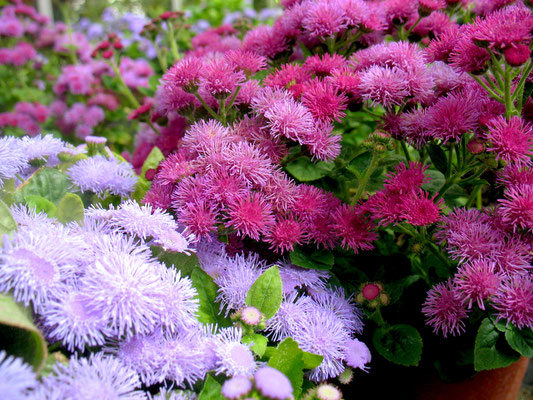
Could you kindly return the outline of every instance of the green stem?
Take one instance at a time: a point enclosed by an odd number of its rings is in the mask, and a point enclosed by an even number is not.
[[[470,208],[476,199],[477,195],[481,192],[481,189],[483,185],[479,185],[475,187],[472,192],[469,196],[467,201],[465,205],[465,208]]]
[[[506,64],[504,74],[504,96],[506,111],[505,116],[509,117],[515,113],[515,109],[513,103],[511,95],[511,68]]]
[[[160,132],[159,131],[153,124],[148,117],[147,123],[150,127],[156,134],[160,135]]]
[[[448,179],[450,175],[452,170],[453,160],[453,152],[454,148],[453,146],[449,146],[448,148],[447,167],[445,175],[446,179]]]
[[[481,186],[477,193],[476,200],[476,208],[480,210],[482,209],[482,188]]]
[[[502,88],[504,87],[504,83],[502,79],[504,72],[502,68],[500,63],[493,52],[489,49],[490,56],[491,58],[491,62],[490,69],[497,81],[498,85]]]
[[[526,81],[533,68],[533,63],[531,59],[529,59],[522,71],[522,75],[520,80],[513,94],[513,99],[517,99],[517,109],[520,114],[523,106],[523,95]]]
[[[157,58],[163,73],[164,74],[168,68],[166,60],[166,57],[163,55],[161,50],[157,44],[155,38],[152,42],[156,51]]]
[[[116,63],[117,62],[112,61],[110,64],[121,86],[121,90],[122,92],[126,97],[129,101],[132,108],[136,109],[140,107],[140,105],[128,86],[127,86],[122,77],[119,69]]]
[[[225,98],[221,98],[223,99],[219,99],[219,111],[220,119],[223,125],[226,125],[226,111]]]
[[[476,80],[490,95],[493,98],[498,101],[503,103],[504,102],[501,96],[494,92],[482,79],[475,75],[470,73],[470,76]]]
[[[415,22],[407,31],[405,34],[405,39],[409,38],[409,36],[412,32],[413,30],[419,23],[423,17],[420,14],[418,18]]]
[[[352,201],[352,204],[357,204],[363,193],[370,177],[376,168],[378,163],[379,159],[377,152],[372,152],[372,158],[370,164],[366,170],[365,173],[359,182],[359,186],[355,195]]]
[[[174,59],[174,62],[179,61],[180,57],[178,50],[177,45],[175,34],[174,27],[171,21],[167,21],[168,28],[169,26],[168,33],[169,33],[168,38],[170,42],[172,55]]]
[[[241,89],[242,86],[238,86],[235,91],[228,105],[227,104],[227,109],[231,108],[232,107],[235,100],[238,94]]]
[[[401,141],[400,141],[403,152],[407,161],[408,162],[412,161],[407,147],[407,145],[403,140]]]
[[[217,120],[220,121],[220,117],[219,116],[205,101],[198,93],[194,93],[194,94],[198,100],[199,100],[202,105],[211,116]]]
[[[442,253],[438,247],[432,242],[428,240],[423,236],[415,229],[411,229],[411,228],[404,225],[397,225],[398,228],[405,233],[411,236],[417,240],[421,243],[427,246],[427,249],[435,255],[444,265],[448,266],[450,265],[448,260]]]

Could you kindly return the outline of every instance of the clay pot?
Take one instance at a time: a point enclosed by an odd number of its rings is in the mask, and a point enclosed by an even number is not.
[[[507,367],[491,370],[481,371],[471,378],[459,383],[445,383],[436,378],[429,379],[425,382],[420,382],[417,398],[417,400],[516,400],[530,360],[522,356],[517,362]]]

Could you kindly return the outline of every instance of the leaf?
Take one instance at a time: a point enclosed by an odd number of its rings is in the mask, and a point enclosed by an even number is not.
[[[250,349],[260,357],[263,356],[266,350],[268,342],[268,338],[260,334],[254,333],[255,334],[246,335],[242,338],[242,342],[246,344],[253,343]]]
[[[422,350],[422,339],[418,331],[413,327],[409,325],[400,324],[387,327],[377,328],[373,335],[373,344],[377,351],[386,359],[397,364],[408,366],[417,366],[421,358]]]
[[[303,351],[303,356],[302,356],[304,364],[304,369],[313,369],[319,366],[322,362],[324,357],[322,355],[314,354],[309,352]]]
[[[159,165],[161,161],[165,159],[165,156],[157,146],[154,146],[144,162],[142,168],[141,173],[141,177],[145,178],[146,171],[149,169],[156,169]]]
[[[506,330],[505,335],[507,342],[511,348],[518,352],[523,356],[529,358],[533,358],[533,332],[531,328],[527,328],[519,329],[513,325],[509,325],[511,326]]]
[[[64,224],[74,221],[81,223],[84,218],[84,206],[81,198],[77,195],[73,193],[67,193],[61,199],[58,204],[57,211],[57,217],[60,222]]]
[[[39,196],[44,198],[55,204],[66,194],[73,185],[66,174],[54,168],[45,167],[37,171],[17,188],[14,199],[16,203],[24,203],[27,196],[32,195]]]
[[[40,196],[34,195],[27,195],[25,198],[27,204],[30,208],[34,208],[38,212],[43,212],[47,214],[51,218],[55,218],[57,215],[57,208],[55,204],[48,200]]]
[[[480,325],[475,341],[474,354],[474,368],[478,371],[499,368],[508,366],[517,360],[520,355],[510,348],[507,344],[505,340],[503,340],[504,336],[494,325],[489,318],[485,318]]]
[[[268,362],[268,365],[280,371],[290,380],[293,390],[294,398],[298,398],[301,391],[303,380],[303,369],[304,365],[303,356],[303,352],[295,341],[289,337],[282,341],[277,347],[275,351],[270,358]]]
[[[218,322],[218,317],[219,309],[215,301],[218,288],[211,277],[200,268],[196,267],[192,272],[190,277],[198,293],[199,304],[198,315],[198,321],[202,323],[212,323],[214,324]]]
[[[313,163],[309,157],[302,156],[291,162],[285,166],[285,169],[295,178],[302,182],[308,182],[317,180],[326,176],[330,173],[333,168],[333,164],[326,164],[325,162],[321,161],[317,163]]]
[[[184,253],[168,252],[164,251],[159,247],[151,247],[152,251],[157,258],[164,263],[169,267],[173,266],[181,271],[183,276],[184,275],[190,276],[196,267],[200,267],[199,258],[194,254],[188,255]]]
[[[442,173],[446,175],[447,167],[447,158],[445,153],[443,149],[439,146],[434,144],[430,144],[427,148],[431,160],[436,169]]]
[[[400,299],[402,295],[404,290],[408,287],[421,279],[421,275],[411,275],[406,277],[386,285],[386,290],[390,297],[390,304],[394,303]]]
[[[2,337],[2,347],[6,349],[8,353],[17,357],[21,357],[38,372],[44,367],[48,354],[47,345],[41,333],[35,326],[31,318],[29,310],[14,301],[12,297],[4,294],[0,294],[0,337]]]
[[[523,95],[522,99],[522,104],[524,104],[525,105],[528,99],[531,95],[533,91],[533,83],[531,82],[526,81],[524,87]]]
[[[310,254],[305,251],[303,247],[299,246],[295,246],[294,250],[290,254],[290,259],[293,264],[301,267],[310,269],[329,270],[333,267],[334,263],[334,257],[331,251],[326,249],[318,250]]]
[[[132,195],[133,199],[134,199],[138,202],[141,202],[150,188],[152,183],[145,178],[141,176],[138,180],[135,186],[135,189]]]
[[[0,200],[0,245],[2,245],[3,239],[4,234],[9,234],[17,230],[17,225],[11,214],[10,210],[4,202]]]
[[[248,291],[246,298],[246,304],[255,307],[268,319],[274,316],[278,310],[281,304],[283,296],[282,289],[282,282],[278,266],[274,265],[261,274],[257,280],[252,285]]]
[[[428,175],[431,179],[430,181],[423,184],[422,188],[432,194],[438,193],[437,192],[443,185],[445,181],[445,177],[441,172],[429,169],[425,171],[425,175]]]
[[[220,400],[226,398],[222,395],[221,388],[221,384],[216,381],[211,375],[207,375],[207,379],[205,381],[203,388],[198,397],[198,400]]]

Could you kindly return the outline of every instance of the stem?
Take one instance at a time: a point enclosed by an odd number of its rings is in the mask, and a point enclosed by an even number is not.
[[[400,141],[402,149],[404,153],[405,157],[407,161],[408,162],[412,161],[406,144],[403,140],[401,141]]]
[[[479,186],[476,186],[470,195],[465,205],[465,209],[466,207],[467,209],[471,207],[479,192],[480,194],[482,185],[477,185]]]
[[[492,97],[496,100],[503,103],[504,102],[500,95],[499,95],[492,90],[482,79],[477,76],[473,74],[469,73],[469,75],[477,81],[490,95]]]
[[[503,74],[504,76],[504,72],[501,67],[500,63],[494,54],[490,49],[488,49],[491,58],[492,64],[491,62],[490,68],[498,83],[501,89],[502,88],[504,87],[504,83],[502,79]]]
[[[152,42],[156,51],[157,58],[163,73],[164,74],[168,68],[166,60],[166,57],[164,57],[161,51],[161,50],[157,44],[155,38]]]
[[[112,61],[110,64],[115,74],[121,85],[122,93],[127,97],[129,101],[131,106],[135,109],[136,109],[140,107],[140,105],[128,86],[127,86],[122,77],[119,69],[116,63],[117,62]]]
[[[217,120],[220,121],[220,117],[219,116],[205,101],[198,93],[194,93],[194,94],[199,101],[200,101],[202,105],[211,116]]]
[[[445,175],[445,178],[448,179],[450,175],[452,170],[453,160],[453,151],[454,147],[449,145],[448,150],[447,167]]]
[[[369,166],[365,172],[359,183],[359,186],[355,195],[352,201],[352,204],[356,205],[362,195],[368,181],[371,175],[374,171],[377,166],[379,159],[379,158],[376,152],[372,152],[372,158]]]
[[[147,123],[156,134],[160,135],[160,132],[159,131],[153,124],[150,120],[149,118],[147,121]]]
[[[405,34],[405,38],[407,39],[412,32],[413,30],[418,24],[421,21],[422,17],[420,14],[419,16],[415,23],[409,28]]]
[[[523,94],[526,80],[533,68],[533,63],[530,58],[526,64],[522,71],[522,75],[513,95],[513,99],[517,99],[518,102],[517,107],[518,112],[521,113],[523,105]]]
[[[174,59],[174,62],[178,61],[180,58],[177,46],[173,24],[171,22],[167,22],[167,24],[169,28],[168,30],[169,36],[168,38],[170,42],[172,55]]]
[[[506,111],[505,115],[508,117],[514,114],[515,110],[511,96],[511,68],[507,65],[505,66],[504,77],[504,96]]]
[[[227,107],[227,109],[231,108],[240,90],[242,86],[238,86],[235,91]]]
[[[221,98],[223,99],[219,99],[219,113],[221,121],[223,125],[226,125],[226,113],[225,98]]]

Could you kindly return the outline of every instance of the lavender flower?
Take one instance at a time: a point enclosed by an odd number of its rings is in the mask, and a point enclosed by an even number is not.
[[[257,370],[254,376],[255,381],[255,385],[262,395],[270,399],[284,400],[292,398],[293,389],[290,381],[285,375],[276,369],[268,366],[266,366]]]
[[[305,321],[307,315],[312,312],[316,305],[310,297],[303,295],[298,297],[298,291],[294,291],[284,299],[280,307],[274,316],[267,321],[267,331],[272,340],[276,341],[280,341],[291,335],[296,328]]]
[[[217,374],[223,373],[229,376],[249,376],[254,373],[257,367],[253,354],[250,349],[249,346],[241,343],[242,335],[242,331],[235,327],[223,329],[218,333],[213,341],[215,353],[217,357],[216,366],[215,370]]]
[[[106,191],[112,194],[123,196],[127,196],[132,192],[137,181],[136,177],[131,166],[114,158],[108,159],[100,155],[98,155],[87,159],[79,161],[70,168],[67,173],[72,181],[80,188],[82,192],[89,191],[93,191],[102,197]]]
[[[3,187],[4,181],[5,180],[13,178],[21,171],[28,166],[27,157],[20,145],[20,141],[11,137],[0,138],[0,188]]]
[[[252,389],[252,383],[250,379],[246,377],[242,376],[236,376],[226,381],[225,381],[222,387],[222,393],[225,398],[232,400],[236,400],[248,394]]]
[[[343,288],[340,287],[333,290],[329,289],[326,289],[318,291],[312,291],[311,294],[316,303],[322,308],[326,309],[342,321],[346,330],[352,333],[356,332],[361,333],[363,328],[362,313],[351,300],[351,295],[347,300]]]
[[[37,383],[36,377],[31,367],[27,364],[25,364],[21,358],[16,358],[7,354],[4,350],[0,350],[0,391],[2,398],[9,399],[31,399],[32,390],[36,387]]]
[[[312,290],[318,291],[325,288],[326,281],[329,277],[329,273],[326,271],[315,270],[302,268],[294,265],[289,262],[281,262],[279,264],[281,277],[283,284],[283,293],[288,294],[297,289],[308,288]]]
[[[30,137],[27,136],[23,137],[20,144],[28,160],[42,159],[47,161],[47,166],[54,166],[59,163],[58,154],[61,152],[67,152],[74,153],[78,151],[70,147],[60,139],[56,138],[50,134],[49,135]]]

